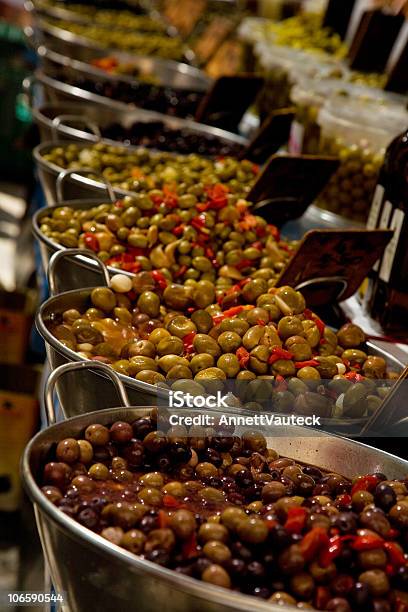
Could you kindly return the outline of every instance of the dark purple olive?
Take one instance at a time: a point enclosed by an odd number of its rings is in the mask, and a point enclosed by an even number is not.
[[[303,473],[307,475],[312,477],[316,482],[321,480],[323,476],[321,471],[319,469],[312,466],[304,466],[302,469]]]
[[[92,508],[88,507],[78,512],[77,519],[81,524],[90,529],[94,529],[98,523],[98,515]]]
[[[223,437],[220,436],[212,438],[212,444],[215,450],[219,452],[228,452],[232,447],[234,443],[234,438],[230,437]]]
[[[170,560],[170,556],[168,552],[164,550],[160,549],[154,549],[145,554],[145,558],[148,560],[158,564],[162,566],[166,566],[169,564]]]
[[[206,462],[212,463],[214,465],[218,468],[221,466],[223,461],[221,456],[219,452],[213,448],[209,447],[200,453],[201,461]]]
[[[356,610],[363,610],[367,608],[368,603],[370,599],[370,591],[368,585],[365,583],[357,582],[354,586],[350,592],[350,599],[353,605]]]
[[[251,472],[247,469],[243,469],[235,474],[235,478],[237,483],[240,487],[246,488],[251,486],[252,484],[253,486],[253,478]]]
[[[273,547],[275,547],[280,550],[288,546],[292,543],[290,534],[286,531],[284,527],[278,524],[273,527],[272,528],[269,533],[269,539],[271,542]]]
[[[148,533],[152,530],[158,528],[158,521],[157,516],[152,515],[150,514],[146,514],[141,520],[138,527],[143,533]]]
[[[124,458],[128,461],[129,466],[136,467],[142,466],[144,463],[144,448],[142,442],[135,439],[123,447],[122,453]]]
[[[249,562],[253,559],[253,555],[250,549],[245,546],[242,542],[238,541],[233,543],[232,543],[231,547],[230,547],[233,554],[236,555],[242,559],[247,562]]]
[[[246,564],[244,560],[240,558],[232,558],[225,565],[226,569],[231,576],[236,577],[243,577],[246,573]]]
[[[396,587],[402,590],[407,591],[408,591],[408,566],[403,566],[398,569],[394,578],[395,583]]]
[[[357,526],[357,518],[355,514],[350,512],[341,512],[337,514],[332,516],[331,521],[332,526],[339,530],[343,534],[351,533],[356,530]]]
[[[248,564],[247,569],[247,573],[248,579],[253,580],[258,580],[264,577],[266,573],[263,564],[257,561],[253,561]]]
[[[256,597],[263,599],[268,599],[271,595],[271,591],[265,586],[255,586],[252,590],[250,594]]]
[[[387,511],[396,503],[397,497],[395,492],[392,487],[384,482],[380,482],[375,489],[374,498],[376,505],[380,507],[382,510]]]
[[[132,423],[133,432],[135,437],[141,440],[144,439],[147,434],[153,431],[153,426],[150,417],[141,417]]]
[[[182,463],[187,463],[191,459],[192,455],[191,449],[185,445],[180,443],[174,443],[170,445],[168,450],[170,457],[172,461],[179,464]]]

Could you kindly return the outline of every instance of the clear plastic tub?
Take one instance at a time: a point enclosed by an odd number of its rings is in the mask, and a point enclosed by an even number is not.
[[[273,110],[286,107],[291,105],[291,92],[294,85],[302,78],[321,78],[340,77],[343,73],[339,62],[331,58],[323,57],[319,54],[312,54],[286,47],[271,44],[261,40],[255,46],[255,55],[258,60],[259,67],[265,76],[265,85],[263,94],[260,101],[260,111],[261,117],[267,115]]]
[[[317,205],[333,212],[360,222],[366,221],[386,148],[393,138],[404,130],[408,125],[408,113],[405,108],[390,101],[384,95],[383,102],[371,99],[358,99],[340,95],[333,95],[320,111],[318,121],[321,131],[319,153],[339,157],[341,165],[317,200]]]
[[[346,98],[357,101],[363,101],[372,100],[383,107],[390,105],[405,106],[407,100],[402,96],[387,93],[380,89],[358,85],[339,79],[321,79],[302,78],[291,89],[291,100],[296,109],[296,116],[292,126],[289,144],[289,152],[293,154],[318,154],[320,150],[320,126],[318,120],[319,112],[328,100],[334,96],[341,96],[342,101]],[[348,71],[343,74],[344,79],[348,79]]]

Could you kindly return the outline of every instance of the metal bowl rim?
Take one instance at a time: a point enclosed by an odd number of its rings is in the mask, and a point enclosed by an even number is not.
[[[212,135],[224,141],[242,145],[244,148],[249,142],[247,138],[220,128],[204,124],[191,120],[178,117],[172,117],[165,114],[131,105],[131,111],[127,108],[127,114],[139,114],[141,121],[144,117],[147,123],[155,121],[162,121],[164,124],[173,122],[181,125],[177,129],[187,128],[200,134]],[[75,104],[75,102],[67,103],[46,103],[32,109],[32,113],[36,122],[50,129],[53,129],[52,119],[46,116],[43,111],[49,109],[57,109],[62,106],[72,107],[72,111],[81,106],[85,109],[91,105],[84,103]],[[141,145],[124,145],[122,141],[117,141],[106,138],[99,138],[92,134],[76,128],[75,131],[81,132],[92,141],[99,142],[105,142],[108,144],[114,144],[131,148],[143,146]],[[49,79],[64,85],[64,83],[47,75],[43,75]],[[124,109],[114,108],[109,112],[124,112]],[[70,128],[61,124],[57,127],[57,131],[63,127]],[[151,147],[145,148],[162,151]],[[53,141],[46,141],[45,144]],[[98,97],[105,98],[105,96],[99,96]]]
[[[235,593],[213,585],[206,584],[197,579],[181,575],[170,569],[162,567],[152,562],[145,560],[106,540],[101,536],[81,525],[71,517],[65,515],[41,493],[40,489],[31,472],[30,461],[31,452],[39,439],[51,430],[74,421],[95,416],[106,415],[116,411],[123,410],[123,408],[110,408],[99,411],[95,411],[84,415],[72,417],[62,423],[58,423],[36,434],[30,441],[26,447],[21,462],[21,468],[24,484],[31,498],[48,517],[64,530],[73,533],[75,537],[82,539],[102,552],[109,555],[111,554],[120,561],[128,563],[137,568],[146,571],[153,576],[164,580],[168,583],[174,584],[193,595],[201,596],[212,601],[221,601],[225,605],[234,605],[234,609],[245,611],[251,609],[261,612],[278,612],[281,606],[272,606],[247,595]],[[349,445],[374,451],[382,456],[395,460],[408,468],[408,461],[402,459],[391,454],[353,440],[345,439],[338,435],[317,432],[315,437],[326,437],[336,439]],[[147,410],[143,407],[135,407],[136,410]],[[302,427],[294,427],[291,429],[302,430]]]
[[[95,287],[71,290],[49,298],[44,302],[37,311],[35,319],[35,323],[38,331],[46,342],[55,350],[71,361],[82,362],[87,362],[81,357],[74,351],[63,345],[49,330],[45,324],[43,314],[45,309],[52,305],[58,298],[77,295],[80,293],[87,293],[89,298],[90,293]],[[167,398],[167,391],[149,383],[137,380],[123,374],[117,373],[122,383],[134,389],[146,392],[152,395]],[[361,422],[361,418],[353,419],[349,419],[339,420],[339,425],[350,426],[356,425]],[[394,360],[399,363],[402,370],[405,366],[397,358],[393,357]],[[366,342],[368,346],[373,346],[370,342]],[[100,377],[104,374],[97,373]],[[366,422],[366,417],[362,422]]]

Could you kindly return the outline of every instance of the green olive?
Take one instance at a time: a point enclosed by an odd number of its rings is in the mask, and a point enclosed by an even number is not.
[[[106,287],[99,287],[92,290],[91,299],[93,305],[101,310],[106,313],[111,312],[116,305],[116,298],[114,292],[110,289]]]
[[[211,367],[200,371],[195,376],[194,380],[199,382],[202,381],[214,379],[217,380],[226,380],[226,375],[224,371],[217,367]]]
[[[182,340],[175,336],[170,336],[165,338],[158,343],[156,349],[157,353],[160,357],[166,355],[182,355],[184,350],[184,346]]]
[[[147,314],[151,317],[158,317],[160,310],[160,298],[157,294],[150,291],[144,291],[139,297],[137,302],[137,306],[142,313]]]
[[[303,328],[302,321],[298,317],[294,316],[285,316],[279,321],[278,325],[278,329],[279,335],[283,338],[288,338],[292,336],[300,336],[303,332]]]
[[[211,336],[204,334],[196,334],[193,340],[193,344],[194,350],[198,353],[207,353],[215,358],[219,357],[221,353],[221,349],[219,345]]]
[[[213,366],[215,361],[213,356],[207,353],[199,353],[201,354],[194,355],[191,360],[189,365],[194,375],[200,371],[209,368]]]
[[[197,331],[196,325],[189,319],[182,315],[180,315],[173,318],[167,327],[168,331],[174,336],[180,338],[184,338],[188,334]]]
[[[256,279],[251,281],[244,285],[242,292],[244,298],[247,303],[252,303],[256,302],[257,298],[263,294],[267,293],[268,287],[267,282],[262,279]]]
[[[342,328],[338,331],[337,336],[339,344],[345,349],[358,347],[365,342],[365,335],[361,328],[353,324],[349,323],[342,326]]]
[[[240,336],[243,337],[248,330],[250,326],[247,320],[242,319],[238,318],[226,318],[221,322],[220,327],[220,331],[221,333],[229,331],[234,332]]]
[[[195,325],[198,332],[202,334],[207,334],[213,326],[213,320],[211,316],[207,311],[201,309],[196,311],[191,315],[191,320]]]
[[[147,370],[156,371],[158,370],[158,366],[156,361],[150,357],[144,356],[138,355],[140,356],[135,356],[130,359],[130,363],[136,374],[143,370]]]
[[[189,367],[189,363],[187,359],[183,357],[176,355],[163,355],[157,362],[161,370],[162,370],[167,374],[171,368],[177,365],[181,365]]]
[[[341,357],[343,360],[347,360],[352,364],[358,363],[356,364],[362,365],[367,359],[367,354],[363,351],[356,349],[347,349],[342,353]]]
[[[242,344],[247,350],[251,350],[260,344],[261,340],[265,333],[265,326],[257,325],[250,328],[245,334],[242,339]]]
[[[242,339],[236,332],[227,331],[220,334],[218,338],[218,343],[223,351],[226,353],[231,352],[235,352],[241,345]]]
[[[156,349],[155,345],[151,342],[147,340],[137,340],[124,346],[121,352],[121,356],[127,359],[136,356],[145,356],[153,358],[156,354]]]
[[[136,373],[135,378],[140,381],[150,384],[155,385],[161,382],[165,382],[165,377],[158,372],[151,370],[141,370]]]
[[[102,333],[89,324],[82,324],[73,328],[74,335],[76,340],[79,344],[88,343],[94,345],[103,342],[104,339]]]
[[[163,297],[167,305],[179,311],[185,311],[191,302],[189,294],[186,289],[187,288],[177,285],[170,285],[164,290]]]
[[[176,364],[167,372],[166,379],[168,381],[176,380],[181,379],[192,379],[193,377],[192,373],[190,368],[184,365],[180,364]]]
[[[240,365],[238,359],[234,353],[226,353],[221,355],[217,362],[217,367],[221,369],[226,374],[228,378],[233,378],[237,375],[240,370]]]

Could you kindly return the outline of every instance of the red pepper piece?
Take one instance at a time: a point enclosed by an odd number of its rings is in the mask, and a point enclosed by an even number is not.
[[[383,546],[387,553],[391,564],[394,568],[398,568],[404,566],[408,564],[408,560],[401,549],[396,543],[392,542],[384,542]]]
[[[277,383],[275,386],[275,390],[279,392],[282,391],[286,391],[288,387],[288,384],[284,377],[280,375],[277,375],[275,379],[276,383]]]
[[[249,352],[243,347],[241,347],[236,351],[236,355],[238,359],[241,368],[245,368],[249,362],[250,356]]]
[[[189,268],[185,265],[184,265],[180,267],[180,268],[174,275],[175,278],[179,278],[183,276],[187,270]]]
[[[158,522],[159,528],[164,528],[168,527],[169,523],[169,517],[167,513],[164,510],[160,509],[158,513]]]
[[[369,475],[363,476],[358,477],[355,483],[352,488],[351,493],[351,497],[355,493],[359,491],[370,491],[374,490],[378,483],[377,477],[373,475]]]
[[[157,270],[152,270],[151,275],[153,279],[159,287],[159,288],[163,290],[167,287],[168,283],[165,277],[161,272]]]
[[[365,377],[358,373],[353,371],[349,371],[351,372],[348,372],[343,376],[347,379],[352,381],[356,383],[365,380]]]
[[[304,536],[300,543],[300,549],[304,559],[308,562],[315,558],[316,554],[321,548],[323,546],[327,546],[329,539],[327,533],[325,529],[321,527],[315,527]]]
[[[85,244],[86,247],[94,252],[98,253],[100,249],[99,245],[99,242],[95,235],[90,232],[86,232],[84,236],[84,240]]]
[[[325,326],[324,322],[320,319],[320,318],[316,317],[313,319],[318,329],[320,334],[322,337],[324,336]]]
[[[165,185],[163,188],[164,198],[164,202],[167,207],[172,209],[173,208],[177,207],[178,203],[178,197],[176,193],[171,190],[169,186]]]
[[[244,311],[253,309],[255,307],[252,305],[247,305],[243,306],[238,306],[232,307],[228,309],[223,312],[224,318],[232,317],[237,315]]]
[[[194,350],[193,344],[194,338],[196,335],[196,331],[195,333],[194,331],[189,333],[183,337],[184,352],[188,354],[192,353]]]
[[[308,512],[305,508],[301,507],[296,507],[288,509],[287,518],[284,527],[290,534],[300,534],[305,526],[308,514]]]
[[[204,215],[200,214],[192,219],[190,223],[193,227],[199,231],[202,231],[205,226],[206,220]]]
[[[172,232],[176,237],[180,237],[183,233],[185,228],[185,224],[181,224],[173,228]]]
[[[384,539],[379,536],[369,535],[363,536],[357,536],[351,545],[353,549],[359,552],[361,551],[372,550],[377,548],[381,548],[384,544]]]
[[[283,360],[289,360],[293,359],[293,354],[289,351],[283,349],[279,347],[274,347],[271,352],[272,352],[272,355],[277,357],[278,359]],[[273,360],[272,363],[274,362]]]
[[[266,326],[266,322],[264,320],[258,319],[256,322],[256,324],[262,326]]]
[[[248,267],[252,267],[254,262],[252,260],[246,259],[242,259],[241,261],[234,266],[237,270],[241,270]]]
[[[268,364],[271,365],[277,361],[280,360],[280,357],[277,355],[272,354],[269,358],[268,360]]]
[[[167,494],[166,493],[163,497],[163,504],[165,507],[172,508],[178,508],[181,506],[180,505],[178,501],[174,496]]]
[[[304,367],[315,367],[319,365],[319,362],[316,360],[311,359],[313,360],[299,361],[301,362],[295,362],[295,365],[296,369],[300,369]]]
[[[188,559],[196,557],[198,553],[198,547],[197,545],[196,534],[194,533],[183,543],[182,548],[182,554],[185,559]]]
[[[346,508],[351,505],[352,501],[351,496],[348,494],[342,494],[337,497],[336,501],[336,505],[340,508]]]
[[[321,552],[319,559],[319,564],[323,567],[328,567],[333,561],[341,552],[343,547],[342,542],[341,536],[336,535],[329,539],[328,547]]]
[[[316,590],[315,601],[315,607],[319,610],[325,610],[328,603],[331,598],[331,596],[330,591],[328,587],[319,586]]]
[[[210,247],[206,247],[205,252],[206,257],[210,259],[213,259],[215,255],[213,249]]]

